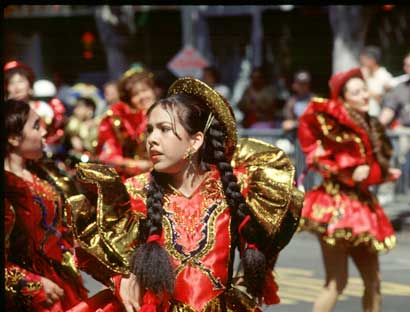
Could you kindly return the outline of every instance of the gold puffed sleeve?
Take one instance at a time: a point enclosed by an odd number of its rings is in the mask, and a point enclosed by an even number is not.
[[[128,274],[129,258],[138,241],[140,220],[144,217],[143,213],[134,209],[130,202],[130,197],[125,186],[114,168],[99,164],[89,163],[78,163],[77,168],[77,176],[81,183],[95,185],[97,194],[96,204],[92,205],[89,199],[84,195],[71,196],[68,201],[71,213],[73,231],[79,245],[76,252],[79,256],[80,268],[90,274],[99,281],[105,283],[110,276],[120,273]]]
[[[288,242],[296,230],[298,225],[303,203],[304,194],[294,186],[294,181],[295,169],[293,163],[285,153],[280,149],[272,145],[256,139],[248,138],[242,138],[238,143],[237,148],[232,160],[232,165],[238,177],[238,182],[242,189],[251,211],[254,216],[270,237],[280,238],[277,242],[279,249],[283,248]]]

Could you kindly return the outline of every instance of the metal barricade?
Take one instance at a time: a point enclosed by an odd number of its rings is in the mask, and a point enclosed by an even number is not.
[[[298,178],[304,171],[306,167],[305,162],[305,157],[301,149],[295,132],[291,133],[287,133],[280,129],[239,129],[238,132],[240,137],[255,138],[277,146],[286,152],[293,161],[296,169],[296,178]],[[401,177],[395,183],[395,187],[394,188],[395,194],[405,194],[410,192],[410,129],[405,129],[401,128],[399,129],[391,130],[387,132],[393,146],[392,166],[401,169],[402,173]],[[320,175],[310,169],[304,178],[303,183],[305,190],[309,190],[316,185],[320,183],[321,179]]]

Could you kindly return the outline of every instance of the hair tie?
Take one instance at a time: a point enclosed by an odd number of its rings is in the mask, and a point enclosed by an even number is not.
[[[259,250],[255,244],[252,244],[248,243],[247,246],[248,249],[252,249]]]
[[[238,228],[238,230],[239,234],[240,234],[244,226],[248,223],[251,218],[250,215],[247,215],[240,224]]]
[[[159,236],[161,235],[156,234],[152,234],[151,236],[150,234],[146,242],[148,243],[156,241],[159,241],[161,237]]]

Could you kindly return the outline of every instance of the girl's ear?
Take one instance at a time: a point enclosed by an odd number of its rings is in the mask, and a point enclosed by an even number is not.
[[[195,151],[196,152],[200,149],[203,144],[204,140],[204,136],[203,132],[198,131],[198,132],[191,136],[191,145],[192,147]]]
[[[12,147],[16,147],[19,146],[19,145],[21,141],[21,136],[16,135],[12,135],[8,138],[8,142]]]

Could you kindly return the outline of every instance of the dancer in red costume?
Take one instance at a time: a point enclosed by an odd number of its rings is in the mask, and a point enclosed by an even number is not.
[[[144,135],[146,126],[146,110],[156,101],[154,80],[151,73],[139,67],[137,68],[132,68],[125,72],[119,83],[120,98],[121,102],[111,105],[105,116],[102,120],[99,126],[98,145],[96,149],[97,156],[99,160],[115,167],[120,174],[125,178],[149,170],[152,164],[148,161],[145,151]]]
[[[304,195],[294,187],[294,167],[290,159],[278,148],[254,139],[243,139],[237,142],[236,123],[230,106],[218,93],[201,81],[191,78],[181,78],[168,89],[168,97],[157,102],[148,110],[147,150],[154,167],[152,171],[129,178],[124,185],[114,169],[99,164],[85,163],[78,165],[77,174],[80,181],[97,187],[98,199],[96,205],[90,205],[90,201],[83,195],[70,198],[74,231],[80,245],[77,250],[80,258],[89,260],[83,269],[111,288],[126,311],[216,311],[261,311],[258,305],[278,303],[277,287],[272,272],[279,252],[289,241],[297,228]],[[235,251],[238,247],[240,267],[234,266]]]
[[[36,100],[33,99],[33,85],[35,78],[33,70],[24,63],[14,60],[5,64],[4,69],[4,77],[5,91],[6,99],[12,99],[26,102],[45,120],[47,127],[46,143],[49,145],[58,145],[62,140],[64,133],[64,121],[65,108],[62,102],[58,99],[54,97],[48,103]]]
[[[332,311],[338,297],[346,286],[348,277],[348,256],[352,258],[362,277],[365,289],[362,302],[364,311],[380,311],[380,277],[378,252],[386,252],[394,247],[396,240],[392,226],[379,204],[375,195],[369,191],[369,186],[397,179],[401,173],[399,169],[389,168],[389,161],[392,154],[392,147],[383,127],[376,118],[368,116],[368,93],[360,69],[356,68],[349,71],[336,74],[330,79],[331,99],[314,98],[299,120],[299,140],[309,168],[316,170],[323,176],[324,182],[306,194],[302,213],[301,228],[317,234],[321,245],[326,275],[325,287],[314,304],[313,311]]]
[[[12,100],[8,100],[3,103],[5,107],[5,125],[7,142],[4,163],[6,181],[5,194],[5,276],[6,301],[7,311],[65,311],[87,297],[87,291],[83,286],[81,276],[77,268],[74,253],[72,232],[68,224],[63,205],[66,195],[75,195],[66,179],[57,179],[43,165],[39,159],[42,157],[46,132],[39,117],[26,102]]]

